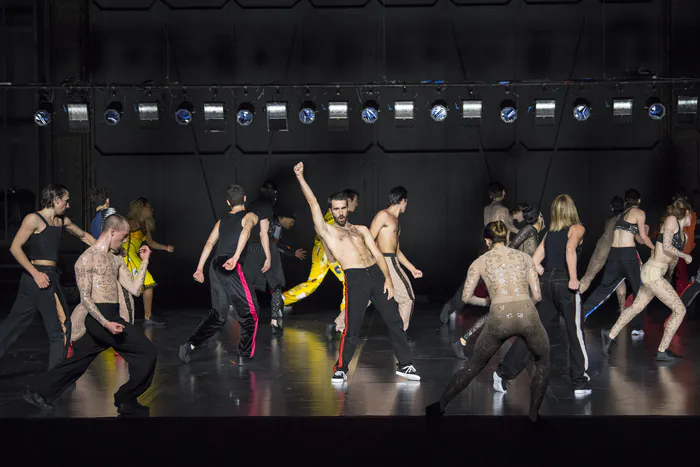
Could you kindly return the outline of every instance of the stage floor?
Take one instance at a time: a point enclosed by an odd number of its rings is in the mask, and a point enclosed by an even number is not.
[[[165,312],[169,327],[145,330],[160,351],[154,383],[140,401],[151,408],[151,417],[330,416],[422,416],[426,405],[437,399],[454,372],[463,362],[454,357],[450,345],[459,333],[476,320],[486,309],[468,308],[446,326],[441,326],[438,317],[440,305],[417,304],[408,333],[416,367],[423,379],[419,382],[407,381],[395,375],[394,357],[380,316],[369,310],[363,326],[363,339],[350,366],[349,381],[341,387],[334,387],[330,381],[339,343],[326,341],[325,326],[335,318],[335,310],[314,311],[302,303],[285,320],[285,335],[279,339],[271,336],[268,311],[263,309],[255,359],[249,362],[239,362],[235,351],[238,338],[238,324],[230,319],[213,347],[197,353],[191,365],[182,364],[177,355],[178,348],[206,313],[204,309]],[[653,359],[668,311],[656,301],[646,319],[646,337],[633,341],[627,332],[621,336],[610,360],[604,358],[600,349],[599,325],[611,323],[616,315],[611,306],[599,311],[595,321],[586,323],[586,340],[593,393],[583,398],[574,398],[566,371],[566,342],[556,335],[552,341],[553,368],[550,386],[541,409],[543,416],[675,416],[700,415],[698,392],[700,381],[698,321],[686,320],[670,348],[686,358],[675,364],[658,364]],[[114,417],[113,392],[129,377],[126,362],[109,350],[99,356],[83,377],[56,402],[57,410],[49,417],[60,418]],[[31,375],[43,371],[47,360],[47,348],[42,324],[38,319],[0,362],[0,418],[20,418],[38,416],[37,410],[20,400],[23,387]],[[518,416],[526,415],[529,405],[529,375],[524,371],[510,387],[507,394],[496,393],[492,387],[492,373],[500,357],[508,347],[507,342],[472,385],[455,399],[448,408],[447,415]]]

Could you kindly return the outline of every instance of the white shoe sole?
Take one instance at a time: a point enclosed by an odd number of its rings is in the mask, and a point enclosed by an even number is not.
[[[347,380],[341,379],[339,379],[331,378],[331,382],[334,384],[341,384],[347,382]]]
[[[403,373],[399,371],[396,371],[396,375],[400,376],[406,379],[413,381],[418,381],[421,379],[419,375],[415,374],[409,374]]]
[[[502,382],[502,378],[496,373],[498,372],[494,372],[493,375],[493,386],[494,390],[498,392],[503,394],[507,393],[507,390],[504,390],[503,387]]]
[[[584,390],[576,390],[574,391],[574,395],[580,397],[589,395],[592,393],[592,389],[588,389]]]

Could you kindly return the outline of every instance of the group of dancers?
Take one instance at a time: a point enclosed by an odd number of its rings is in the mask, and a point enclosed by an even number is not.
[[[634,321],[655,295],[672,310],[655,359],[670,362],[681,358],[668,348],[688,306],[700,291],[697,280],[692,282],[681,298],[668,281],[679,258],[689,265],[691,258],[685,249],[694,227],[694,212],[685,197],[677,196],[665,211],[657,243],[650,241],[638,191],[628,190],[622,207],[617,197],[610,206],[613,212],[582,279],[576,271],[585,233],[572,197],[563,193],[552,201],[549,230],[541,213],[522,203],[512,213],[504,206],[505,190],[497,181],[489,186],[490,203],[484,210],[484,239],[487,250],[470,265],[465,282],[443,309],[439,318],[445,323],[466,304],[489,307],[489,312],[452,345],[457,356],[468,361],[455,375],[438,402],[426,408],[429,419],[438,420],[449,402],[473,380],[507,339],[517,337],[492,376],[494,389],[506,393],[509,384],[531,361],[534,366],[529,417],[535,422],[549,381],[550,361],[549,330],[562,316],[567,329],[570,379],[576,396],[591,393],[582,321],[617,289],[621,313],[613,328],[600,331],[604,353],[608,355],[619,333],[629,322],[637,336],[643,335],[643,324]],[[359,194],[349,189],[329,195],[325,214],[305,179],[303,162],[293,169],[310,209],[316,234],[309,280],[286,291],[281,255],[304,259],[307,251],[284,245],[280,232],[293,226],[296,214],[276,204],[277,186],[269,180],[261,186],[259,198],[249,204],[243,187],[232,184],[225,193],[229,211],[214,226],[202,251],[193,279],[205,283],[204,267],[210,257],[211,309],[179,349],[178,357],[187,364],[224,325],[230,308],[241,325],[238,354],[241,361],[255,357],[259,312],[256,290],[270,290],[272,336],[282,336],[284,309],[314,292],[329,270],[344,284],[340,315],[326,328],[329,340],[341,333],[338,357],[330,379],[333,384],[345,384],[366,309],[372,303],[385,322],[397,362],[395,374],[410,380],[420,380],[406,336],[416,299],[406,269],[416,280],[423,275],[400,250],[400,216],[407,208],[408,192],[397,186],[388,195],[388,207],[376,213],[370,227],[349,223],[348,216],[359,204]],[[152,383],[158,350],[134,324],[134,297],[144,296],[145,325],[165,325],[151,313],[154,281],[147,270],[152,248],[172,252],[174,248],[153,241],[153,208],[144,197],[133,202],[126,218],[115,212],[104,189],[91,192],[96,215],[87,234],[65,217],[70,197],[66,187],[51,184],[42,191],[41,210],[26,217],[12,244],[12,253],[24,270],[17,299],[7,319],[0,324],[0,357],[29,325],[38,310],[42,315],[50,342],[49,372],[33,377],[25,389],[24,399],[42,410],[52,410],[56,397],[83,374],[97,355],[110,346],[130,364],[130,380],[115,393],[115,406],[121,415],[144,415],[149,411],[136,400]],[[57,263],[62,231],[67,230],[89,246],[74,265],[81,303],[70,314],[58,278]],[[604,265],[603,281],[581,306],[581,296]],[[651,259],[641,268],[635,241],[652,249]],[[625,308],[625,278],[630,284],[635,299]],[[469,356],[467,342],[478,335],[474,350]],[[21,248],[29,242],[28,258]]]

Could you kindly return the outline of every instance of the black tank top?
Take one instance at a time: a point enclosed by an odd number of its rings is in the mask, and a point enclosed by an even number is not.
[[[242,221],[247,213],[246,211],[240,211],[234,214],[229,213],[221,218],[219,226],[219,238],[216,250],[215,256],[220,257],[224,256],[230,258],[235,254],[242,229]],[[245,248],[238,261],[242,262],[245,252]]]
[[[34,234],[30,237],[30,249],[29,260],[35,260],[58,261],[60,247],[64,226],[61,218],[61,226],[51,226],[43,216],[37,212],[36,213],[46,226],[41,232]]]
[[[567,270],[568,268],[566,261],[566,246],[568,242],[568,234],[571,227],[568,227],[559,231],[551,232],[553,231],[548,232],[545,242],[545,249],[546,269],[549,270],[556,269]],[[582,246],[580,243],[576,249],[577,259],[580,254]]]

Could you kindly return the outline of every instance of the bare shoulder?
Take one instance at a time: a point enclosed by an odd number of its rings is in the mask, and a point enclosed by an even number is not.
[[[576,235],[583,235],[585,232],[585,228],[584,226],[580,224],[576,224],[576,225],[571,226],[569,232],[569,236]]]
[[[44,224],[43,223],[37,213],[29,213],[23,220],[23,224],[27,225],[28,227],[32,227],[34,228],[39,227]]]
[[[63,223],[65,226],[69,226],[73,225],[73,222],[66,216],[64,217],[63,218]]]
[[[258,215],[253,212],[249,212],[244,216],[243,221],[247,221],[245,220],[251,221],[255,224],[259,222],[259,218]]]
[[[88,267],[93,263],[96,250],[92,247],[90,247],[81,254],[75,264],[75,268],[82,267]]]
[[[675,230],[677,226],[678,222],[677,218],[673,215],[669,215],[665,220],[663,226],[666,229],[670,229]]]
[[[355,224],[353,224],[353,228],[359,233],[363,235],[368,235],[371,233],[370,232],[369,228],[363,225]]]

